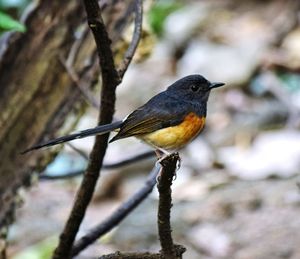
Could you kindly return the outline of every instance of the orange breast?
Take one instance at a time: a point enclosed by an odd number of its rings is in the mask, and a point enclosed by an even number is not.
[[[155,131],[155,132],[141,136],[140,138],[147,143],[155,147],[158,147],[167,150],[176,150],[184,146],[196,137],[200,132],[203,128],[205,123],[205,117],[198,117],[195,113],[191,113],[187,115],[182,123],[176,126],[169,127]]]

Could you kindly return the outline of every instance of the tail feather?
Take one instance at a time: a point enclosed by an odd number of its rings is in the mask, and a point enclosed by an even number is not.
[[[123,121],[118,121],[110,124],[102,125],[98,126],[94,128],[84,130],[77,133],[72,134],[65,136],[60,137],[40,144],[35,145],[21,152],[21,154],[24,154],[31,151],[45,147],[49,147],[76,139],[84,138],[90,136],[97,135],[101,135],[109,132],[119,128],[121,126],[122,122]]]

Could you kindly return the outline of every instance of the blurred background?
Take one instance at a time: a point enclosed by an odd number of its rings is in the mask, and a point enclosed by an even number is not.
[[[209,101],[206,127],[202,134],[181,152],[182,164],[173,187],[172,223],[174,240],[188,249],[183,258],[216,259],[220,258],[255,259],[300,258],[300,194],[299,190],[300,154],[300,7],[299,0],[240,1],[228,0],[176,1],[145,1],[144,33],[134,60],[117,91],[116,119],[122,118],[179,78],[194,73],[201,74],[210,80],[224,82],[227,86],[213,90]],[[16,221],[9,231],[9,258],[49,258],[71,207],[81,176],[60,180],[36,180],[31,189],[21,193],[24,204],[17,212]],[[116,228],[76,258],[90,258],[101,253],[109,253],[117,250],[126,251],[144,250],[157,251],[159,247],[156,225],[157,201],[157,191],[156,190]],[[116,207],[142,186],[155,162],[155,157],[113,170],[104,170],[100,182],[79,234],[105,219]],[[43,174],[49,176],[83,170],[88,162],[66,144],[58,157],[48,166]],[[135,139],[125,139],[110,144],[104,163],[116,162],[148,150],[147,146]],[[17,17],[29,1],[0,0],[0,9]],[[93,127],[97,120],[97,109],[91,107],[80,121],[77,130]],[[72,142],[75,147],[88,154],[93,144],[93,137]],[[131,39],[132,27],[124,36],[124,42]]]

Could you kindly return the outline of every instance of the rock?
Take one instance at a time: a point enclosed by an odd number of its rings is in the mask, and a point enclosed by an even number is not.
[[[243,179],[252,180],[264,179],[273,176],[281,177],[283,178],[290,177],[298,173],[299,173],[300,163],[300,133],[292,130],[285,130],[260,134],[255,140],[253,144],[250,148],[241,150],[237,147],[228,147],[220,149],[219,154],[219,159],[223,162],[230,173]]]
[[[203,250],[214,258],[229,258],[232,251],[232,242],[229,236],[221,230],[215,226],[211,224],[200,224],[192,229],[188,234],[188,237],[191,243],[192,243],[201,250]]]
[[[291,68],[294,69],[295,69],[299,68],[300,64],[300,29],[298,28],[291,32],[290,32],[284,40],[282,46],[284,51],[286,51],[287,55],[286,65]]]

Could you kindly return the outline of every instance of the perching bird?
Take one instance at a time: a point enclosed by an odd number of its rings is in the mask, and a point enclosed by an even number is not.
[[[224,85],[224,83],[212,83],[200,75],[189,75],[177,81],[171,85],[164,91],[151,98],[147,103],[135,110],[124,119],[110,124],[102,125],[76,133],[54,139],[31,147],[22,152],[23,154],[33,150],[51,146],[77,139],[95,135],[99,135],[107,133],[111,131],[119,131],[109,142],[112,142],[116,140],[133,136],[145,142],[156,149],[166,154],[176,151],[183,147],[191,141],[200,133],[204,126],[205,122],[207,107],[207,102],[211,89],[219,87]]]

